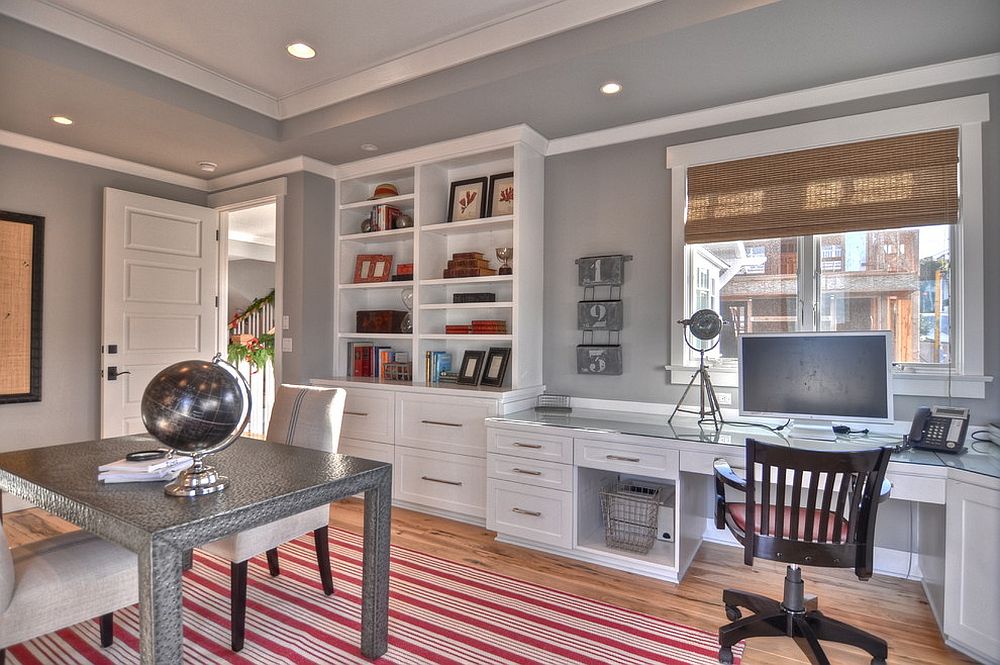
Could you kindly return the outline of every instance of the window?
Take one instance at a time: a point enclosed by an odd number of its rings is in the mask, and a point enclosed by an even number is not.
[[[817,122],[668,148],[666,157],[672,180],[672,258],[671,318],[680,319],[694,310],[690,306],[714,299],[726,325],[720,342],[713,379],[718,385],[735,385],[736,335],[750,332],[893,329],[897,369],[893,386],[896,394],[984,397],[983,327],[981,122],[988,117],[988,98],[976,96]],[[671,367],[690,366],[696,359],[671,330]],[[707,273],[709,292],[705,294],[705,276],[695,268],[716,265],[716,273]],[[688,380],[688,370],[671,373],[674,383]],[[801,161],[821,157],[816,168]],[[896,135],[884,136],[889,126]]]

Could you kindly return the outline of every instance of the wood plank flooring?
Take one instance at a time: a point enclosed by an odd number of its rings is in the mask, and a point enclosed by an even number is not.
[[[497,542],[487,529],[406,510],[393,508],[392,544],[671,620],[712,632],[726,622],[720,598],[724,587],[750,590],[777,598],[781,597],[784,566],[760,560],[751,569],[742,563],[742,550],[709,543],[703,545],[682,583],[677,585]],[[819,595],[820,608],[831,616],[859,626],[888,640],[890,664],[960,664],[973,662],[944,645],[919,583],[877,575],[867,582],[859,582],[850,571],[805,568],[806,592]],[[33,508],[5,515],[5,527],[12,547],[75,528]],[[808,662],[790,639],[767,638],[750,641],[743,662],[749,665],[788,665]],[[362,532],[362,502],[352,499],[333,505],[330,525],[357,533]],[[827,651],[834,664],[868,664],[870,660],[857,650],[833,646]]]

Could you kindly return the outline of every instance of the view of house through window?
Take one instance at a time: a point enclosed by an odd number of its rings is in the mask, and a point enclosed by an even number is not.
[[[691,245],[691,276],[693,311],[705,307],[716,309],[727,323],[715,355],[723,359],[737,358],[737,335],[745,333],[788,332],[799,330],[890,330],[894,332],[895,362],[926,364],[947,364],[950,360],[950,242],[952,225],[840,233],[806,238],[804,246],[816,248],[814,302],[802,302],[804,316],[799,316],[800,285],[805,281],[799,258],[799,238],[733,241]]]

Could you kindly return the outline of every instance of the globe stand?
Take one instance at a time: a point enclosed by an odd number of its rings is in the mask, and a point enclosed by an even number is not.
[[[689,319],[678,321],[684,328],[684,342],[690,348],[700,353],[699,367],[692,375],[668,422],[670,424],[678,412],[695,414],[699,415],[699,426],[711,420],[717,432],[724,423],[721,410],[705,361],[705,353],[717,347],[720,341],[718,337],[724,323],[716,312],[709,309],[703,309],[694,313]],[[696,380],[698,381],[700,397],[698,411],[682,407]],[[704,342],[715,339],[714,343],[707,348],[694,346],[688,337],[689,330],[697,338]]]
[[[219,475],[214,467],[203,463],[202,459],[198,457],[191,466],[180,473],[177,479],[166,485],[164,489],[166,494],[172,496],[187,497],[204,495],[214,493],[225,489],[229,482],[228,477]]]

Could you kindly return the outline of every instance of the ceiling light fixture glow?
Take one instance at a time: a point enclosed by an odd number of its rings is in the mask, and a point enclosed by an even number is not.
[[[316,52],[310,45],[300,42],[288,44],[286,48],[289,54],[300,59],[310,59],[316,56]]]
[[[359,146],[363,151],[370,152],[374,152],[378,150],[378,146],[372,143],[364,143]]]
[[[64,125],[68,126],[73,124],[73,120],[68,117],[59,115],[50,116],[51,121],[57,124]]]
[[[614,95],[620,93],[622,90],[622,86],[619,82],[615,81],[610,81],[603,84],[600,88],[601,92],[606,95]]]

